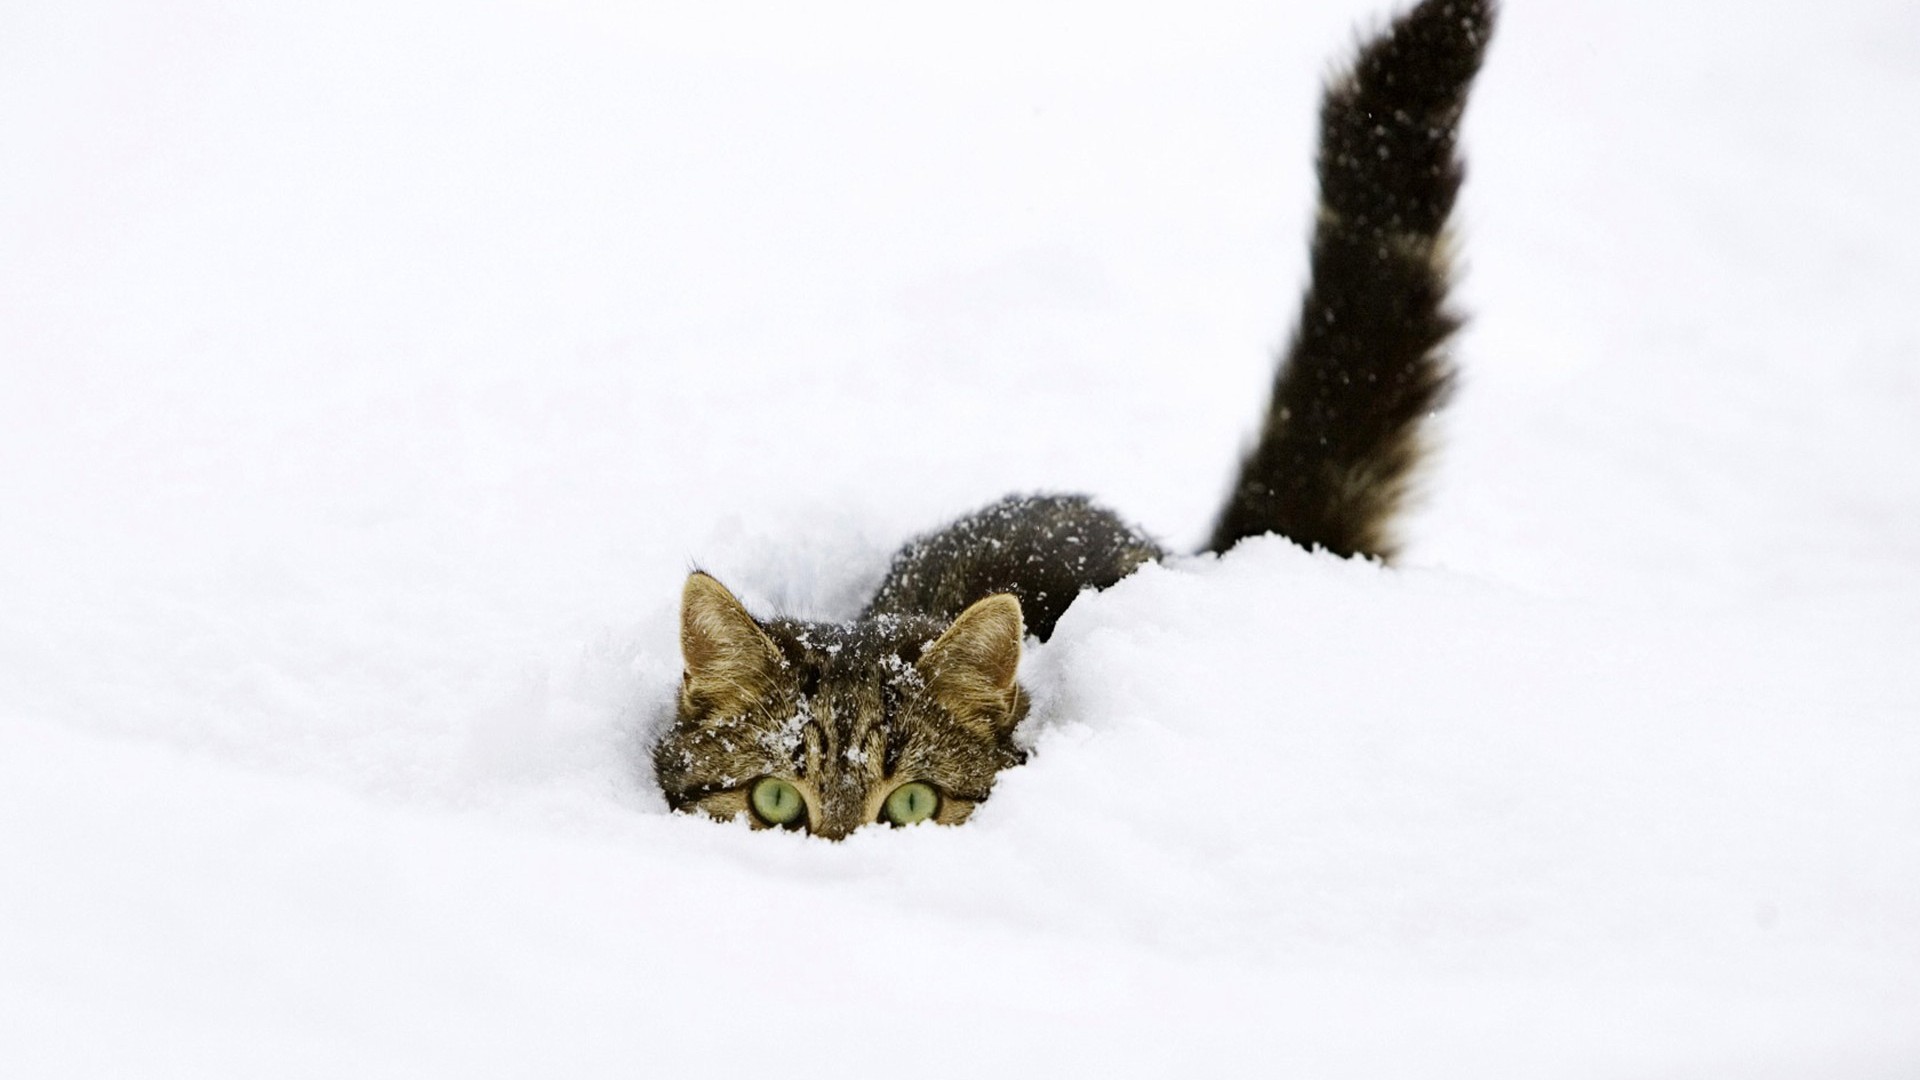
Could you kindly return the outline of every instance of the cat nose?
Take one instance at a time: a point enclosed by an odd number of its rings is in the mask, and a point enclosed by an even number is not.
[[[867,823],[862,812],[864,808],[851,802],[841,803],[836,800],[825,806],[819,820],[810,830],[813,835],[833,840],[840,840],[863,825]]]

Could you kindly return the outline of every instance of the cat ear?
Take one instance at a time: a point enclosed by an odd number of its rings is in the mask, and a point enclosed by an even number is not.
[[[697,570],[688,577],[683,591],[680,638],[684,664],[683,699],[700,714],[739,715],[772,692],[775,675],[784,664],[776,646],[733,594],[711,576]]]
[[[1003,734],[1021,719],[1017,704],[1023,696],[1014,680],[1022,649],[1023,625],[1020,603],[1013,595],[999,594],[978,601],[966,609],[921,657],[917,666],[927,678],[930,691],[943,708],[964,722],[989,724],[997,734]]]

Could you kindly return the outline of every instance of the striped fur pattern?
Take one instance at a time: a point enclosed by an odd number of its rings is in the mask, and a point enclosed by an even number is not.
[[[983,596],[1006,592],[1019,600],[1029,633],[1044,642],[1059,618],[1082,590],[1105,588],[1166,553],[1150,536],[1083,496],[1011,496],[960,519],[936,533],[913,540],[894,556],[889,572],[862,616],[925,614],[950,620]]]
[[[769,777],[791,782],[807,804],[802,827],[832,840],[880,819],[885,798],[905,782],[929,783],[939,794],[933,822],[959,825],[986,798],[999,771],[1022,760],[1011,733],[1027,711],[1027,697],[1014,679],[1024,635],[1018,602],[1005,594],[983,598],[953,620],[887,615],[845,624],[755,619],[719,581],[696,571],[683,591],[682,650],[686,663],[676,723],[654,751],[656,776],[672,807],[769,827],[750,806],[751,785]]]
[[[890,796],[932,792],[931,822],[958,825],[989,795],[998,772],[1023,760],[1012,736],[1029,705],[1016,677],[1024,636],[1046,639],[1077,595],[1113,584],[1166,552],[1139,529],[1081,496],[1012,496],[905,546],[863,614],[847,625],[755,618],[721,583],[698,571],[688,579],[682,601],[681,645],[685,666],[676,721],[654,749],[655,776],[672,808],[836,838],[891,817]],[[1392,529],[1420,454],[1420,423],[1446,399],[1453,375],[1444,347],[1460,321],[1445,305],[1450,271],[1447,225],[1461,180],[1456,130],[1492,27],[1494,0],[1423,0],[1370,42],[1325,92],[1318,168],[1321,203],[1311,248],[1311,278],[1295,337],[1275,379],[1269,409],[1205,549],[1221,553],[1243,538],[1272,532],[1341,554],[1390,559],[1396,552]],[[777,790],[771,820],[754,792]]]

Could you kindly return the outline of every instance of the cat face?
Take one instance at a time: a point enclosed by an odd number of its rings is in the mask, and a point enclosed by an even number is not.
[[[866,824],[962,823],[988,795],[997,772],[1022,760],[1010,734],[1027,712],[1027,697],[1015,681],[1023,633],[1020,604],[1011,595],[993,595],[968,607],[950,625],[915,616],[883,616],[845,625],[754,619],[729,591],[709,575],[695,572],[682,593],[681,642],[685,668],[675,724],[654,751],[656,775],[671,807],[729,820],[743,817],[756,828],[785,827],[837,839]]]

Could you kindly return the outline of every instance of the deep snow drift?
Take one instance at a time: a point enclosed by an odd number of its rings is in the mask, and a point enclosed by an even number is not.
[[[1792,4],[1511,3],[1466,124],[1464,372],[1403,569],[1342,562],[1271,540],[1151,569],[1075,607],[1027,661],[1035,752],[966,828],[865,831],[838,845],[666,815],[642,762],[676,677],[672,605],[696,561],[762,611],[848,615],[904,537],[1012,490],[1087,490],[1184,549],[1207,525],[1292,313],[1304,259],[1317,79],[1377,5],[1220,2],[1155,16],[1088,4],[984,4],[927,15],[884,4],[777,6],[756,0],[671,12],[608,4],[27,6],[0,53],[0,866],[0,1072],[9,1075],[548,1075],[777,1068],[794,1077],[909,1068],[940,1074],[1647,1077],[1905,1077],[1920,1072],[1920,405],[1919,16],[1911,4],[1849,0],[1814,21]]]

